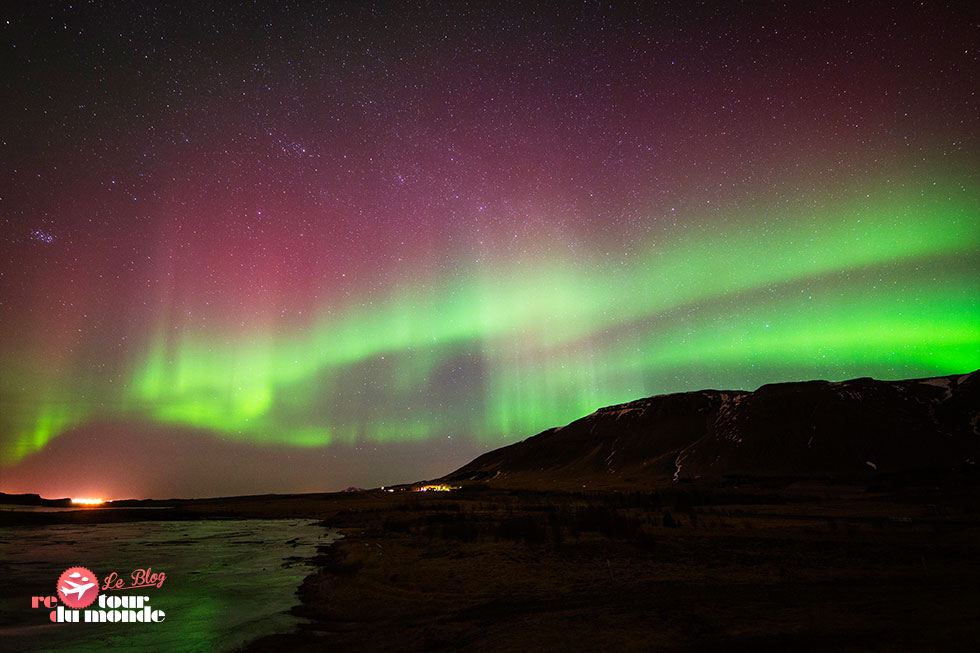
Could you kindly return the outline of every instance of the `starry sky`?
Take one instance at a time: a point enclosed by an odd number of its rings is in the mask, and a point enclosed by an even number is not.
[[[412,481],[444,474],[477,455],[612,404],[656,394],[709,388],[752,389],[769,382],[866,376],[891,379],[969,372],[980,367],[979,12],[968,3],[506,2],[464,3],[320,3],[284,2],[5,2],[0,10],[0,490],[53,496],[158,497],[335,490]]]

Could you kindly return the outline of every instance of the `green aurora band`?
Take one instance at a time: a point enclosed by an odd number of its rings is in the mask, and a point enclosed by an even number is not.
[[[0,450],[0,463],[9,464],[23,459],[66,430],[95,418],[147,420],[201,429],[250,442],[313,448],[336,442],[418,440],[459,434],[499,445],[569,421],[600,407],[648,395],[724,383],[740,387],[780,380],[871,375],[886,378],[963,373],[980,367],[980,207],[975,174],[901,183],[894,180],[823,202],[805,198],[796,203],[742,210],[709,228],[683,227],[686,222],[650,239],[638,257],[562,257],[552,253],[461,271],[440,287],[407,284],[380,298],[342,310],[326,311],[307,328],[287,333],[205,334],[158,319],[146,356],[122,373],[131,379],[123,388],[88,378],[87,401],[77,401],[78,379],[64,380],[24,367],[35,400],[13,417],[14,438]]]

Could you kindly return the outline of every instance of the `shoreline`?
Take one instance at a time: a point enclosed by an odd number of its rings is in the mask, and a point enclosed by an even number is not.
[[[772,498],[769,503],[685,505],[681,495],[656,502],[657,498],[501,491],[470,497],[408,497],[384,510],[338,513],[329,523],[343,533],[297,590],[301,603],[293,611],[310,621],[293,634],[261,637],[244,650],[403,650],[649,649],[680,650],[823,650],[850,646],[868,650],[923,649],[970,650],[980,632],[968,606],[980,604],[980,569],[974,557],[980,541],[980,518],[968,495],[951,498],[939,512],[934,503],[876,495],[856,496],[846,487],[840,496]]]

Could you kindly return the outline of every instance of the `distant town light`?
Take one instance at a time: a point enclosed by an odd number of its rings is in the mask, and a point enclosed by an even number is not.
[[[107,502],[100,498],[74,498],[70,501],[74,504],[83,505],[101,505]]]
[[[446,485],[424,485],[418,487],[416,491],[423,492],[435,491],[442,492],[449,492],[459,488],[457,487]]]

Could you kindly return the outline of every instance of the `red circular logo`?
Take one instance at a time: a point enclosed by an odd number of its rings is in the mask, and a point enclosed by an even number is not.
[[[71,567],[62,573],[57,582],[57,594],[61,601],[70,608],[81,609],[90,605],[95,599],[99,590],[99,582],[96,576],[89,569],[82,567]]]

